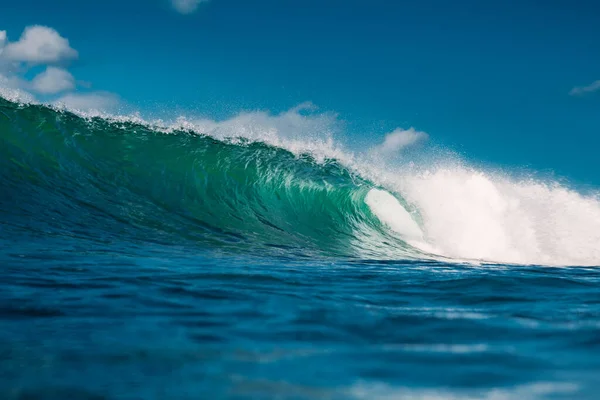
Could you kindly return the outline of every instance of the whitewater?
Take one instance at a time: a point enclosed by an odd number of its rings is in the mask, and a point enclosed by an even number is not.
[[[0,103],[0,263],[5,282],[0,287],[0,355],[0,395],[6,398],[197,398],[203,394],[213,398],[594,398],[600,366],[590,350],[597,349],[600,326],[600,273],[600,193],[531,172],[481,166],[450,150],[426,145],[418,151],[385,152],[377,142],[363,151],[355,150],[338,117],[305,104],[279,114],[247,111],[227,120],[185,117],[168,120],[85,112],[37,103],[4,91]]]

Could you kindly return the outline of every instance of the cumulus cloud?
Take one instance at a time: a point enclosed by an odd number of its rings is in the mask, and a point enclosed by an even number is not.
[[[45,96],[44,102],[69,109],[87,112],[93,111],[110,112],[116,109],[120,104],[119,97],[111,93],[98,91],[94,92],[78,93],[72,91],[78,86],[73,75],[63,67],[59,66],[78,57],[78,52],[70,46],[69,41],[52,28],[36,25],[26,27],[19,40],[12,42],[8,40],[6,31],[0,31],[0,96],[14,101],[31,102],[37,102],[36,98],[28,92],[30,91]],[[29,81],[25,78],[27,73],[34,66],[45,66],[44,70]],[[79,86],[89,87],[90,86],[79,82]]]
[[[600,80],[597,80],[586,86],[583,86],[575,87],[570,91],[570,95],[582,95],[588,93],[594,92],[600,90]]]
[[[31,26],[26,28],[19,40],[15,42],[9,42],[5,44],[1,56],[11,61],[35,64],[55,64],[78,58],[78,52],[71,47],[68,40],[60,35],[57,31],[51,28],[43,26]],[[6,43],[6,32],[4,32],[0,36]]]
[[[429,138],[426,132],[418,131],[412,128],[406,130],[398,128],[386,135],[383,143],[373,148],[375,152],[386,155],[391,155],[400,151],[405,148],[426,140]]]
[[[118,96],[108,92],[91,92],[89,93],[69,93],[57,99],[54,104],[58,106],[81,111],[111,111],[117,108],[120,102]]]
[[[31,82],[31,88],[36,92],[42,94],[56,94],[61,92],[73,90],[75,87],[75,80],[72,74],[65,69],[54,67],[48,67],[45,71],[37,75]]]
[[[200,3],[206,2],[209,0],[171,0],[173,7],[179,12],[183,14],[188,14],[192,13],[197,10]]]

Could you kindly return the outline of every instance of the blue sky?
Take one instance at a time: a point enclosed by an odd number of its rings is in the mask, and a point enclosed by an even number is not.
[[[500,2],[427,0],[418,2],[315,0],[207,0],[194,5],[192,0],[140,0],[77,1],[6,0],[0,14],[0,30],[7,31],[7,43],[16,43],[27,26],[40,25],[54,29],[78,55],[63,54],[53,67],[70,72],[72,81],[56,72],[36,82],[39,97],[72,96],[67,93],[92,93],[99,98],[117,99],[151,114],[189,113],[223,119],[243,110],[261,109],[279,112],[309,100],[322,110],[338,112],[357,146],[366,141],[380,142],[385,134],[399,127],[427,131],[431,140],[456,150],[475,161],[503,166],[521,166],[541,171],[551,170],[576,182],[600,186],[600,84],[594,82],[600,80],[600,3],[593,1],[504,1]],[[17,71],[4,72],[33,91],[35,76],[45,70],[46,64],[27,61]],[[64,89],[61,93],[51,93],[60,77]]]

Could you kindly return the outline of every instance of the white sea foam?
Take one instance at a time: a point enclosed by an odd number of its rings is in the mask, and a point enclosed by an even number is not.
[[[29,93],[25,91],[15,87],[9,84],[8,78],[7,78],[0,74],[0,97],[13,102],[18,103],[27,104],[31,104],[35,102],[35,98]]]
[[[497,174],[466,168],[440,168],[431,171],[403,177],[401,187],[408,201],[414,202],[420,210],[427,238],[444,256],[480,259],[499,262],[558,265],[562,264],[599,265],[600,259],[600,202],[597,196],[584,195],[555,183],[546,183],[529,179],[517,180]]]

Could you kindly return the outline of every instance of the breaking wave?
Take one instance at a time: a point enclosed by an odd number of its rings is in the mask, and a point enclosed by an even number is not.
[[[561,184],[473,168],[455,160],[404,164],[387,163],[371,152],[351,153],[334,138],[330,115],[309,113],[303,106],[279,115],[245,113],[224,122],[180,119],[171,123],[145,121],[137,117],[94,116],[43,106],[0,99],[0,222],[5,237],[24,233],[130,245],[158,244],[236,253],[298,257],[335,257],[389,259],[448,259],[505,263],[557,265],[600,265],[600,201],[597,193],[584,194]]]

